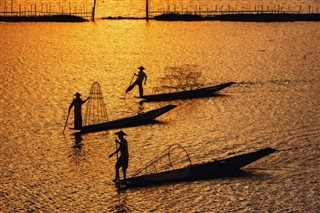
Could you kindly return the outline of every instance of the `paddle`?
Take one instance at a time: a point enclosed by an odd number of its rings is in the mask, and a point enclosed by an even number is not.
[[[67,125],[68,120],[70,112],[69,110],[66,120],[63,131],[63,135],[65,130],[65,129]]]
[[[135,75],[133,73],[133,75],[129,84],[128,86],[129,88],[131,84]],[[123,98],[119,98],[121,99],[125,99],[126,97],[127,92],[126,92]]]

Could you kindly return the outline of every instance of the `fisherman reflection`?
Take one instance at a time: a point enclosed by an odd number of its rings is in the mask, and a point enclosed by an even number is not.
[[[109,155],[109,159],[110,158],[115,154],[117,154],[117,161],[115,165],[116,175],[114,180],[116,183],[120,183],[119,172],[120,167],[122,168],[123,176],[123,182],[125,185],[126,181],[126,171],[128,167],[129,156],[128,149],[128,145],[127,140],[123,137],[128,134],[124,133],[122,130],[118,132],[114,134],[116,134],[120,140],[116,139],[116,147],[117,147],[116,151]],[[120,156],[118,159],[118,152],[120,152]],[[118,146],[119,143],[119,148]]]
[[[82,147],[82,143],[81,143],[83,139],[81,136],[81,133],[77,132],[76,134],[75,132],[75,141],[74,148],[81,149]]]
[[[74,145],[72,146],[73,148],[73,154],[70,155],[70,159],[72,163],[74,163],[76,166],[80,165],[85,156],[85,153],[83,147],[83,142],[82,144],[83,139],[81,133],[75,133],[74,136]],[[78,168],[77,166],[76,168]]]
[[[115,199],[111,200],[113,201],[112,203],[116,206],[112,207],[112,212],[123,213],[129,212],[133,212],[133,211],[129,206],[127,203],[127,193],[126,195],[125,191],[118,191],[120,192],[116,195]],[[136,211],[134,212],[139,212],[137,211]]]
[[[74,129],[80,130],[82,127],[82,111],[81,113],[82,104],[84,104],[89,98],[89,97],[85,100],[83,100],[80,98],[81,94],[77,92],[75,95],[76,97],[72,102],[69,107],[69,114],[73,106],[74,108]]]
[[[133,75],[137,76],[137,77],[136,81],[127,88],[126,93],[130,91],[137,85],[138,85],[139,89],[139,94],[141,98],[143,95],[143,80],[145,85],[147,80],[147,76],[146,73],[142,70],[144,70],[146,69],[142,66],[141,65],[138,69],[140,70],[137,75],[136,73]]]

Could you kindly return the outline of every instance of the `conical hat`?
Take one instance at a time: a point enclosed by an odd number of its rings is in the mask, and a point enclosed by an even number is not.
[[[81,96],[82,95],[78,92],[75,94],[73,94],[77,97]]]
[[[122,135],[123,136],[128,134],[124,133],[121,129],[120,131],[115,133],[115,134],[119,136]]]

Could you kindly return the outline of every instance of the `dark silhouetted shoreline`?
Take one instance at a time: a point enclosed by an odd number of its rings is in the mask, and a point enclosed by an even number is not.
[[[186,14],[170,13],[154,16],[153,18],[149,18],[150,20],[167,21],[222,21],[245,22],[282,22],[305,21],[320,21],[320,13],[302,14],[280,13],[268,13],[246,14],[223,14],[211,16],[203,16],[196,14]],[[45,16],[0,16],[0,22],[86,22],[90,20],[78,16],[68,15],[47,15]],[[132,17],[121,17],[123,16],[114,17],[108,16],[110,17],[103,17],[100,19],[107,20],[117,20],[130,19],[137,20],[144,19],[146,18]]]
[[[224,14],[212,16],[204,16],[189,14],[183,14],[169,13],[167,14],[162,14],[154,17],[153,19],[163,21],[203,21],[207,20],[228,21],[251,22],[280,22],[303,21],[320,21],[320,13],[302,14],[280,13],[268,13],[246,14]]]
[[[87,22],[88,20],[84,18],[78,16],[68,15],[46,15],[44,16],[0,16],[0,21],[5,22]]]

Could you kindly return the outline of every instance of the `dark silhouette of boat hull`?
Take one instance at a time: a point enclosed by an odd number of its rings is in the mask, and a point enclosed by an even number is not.
[[[232,157],[220,160],[216,160],[211,162],[193,165],[179,169],[152,174],[138,176],[136,177],[128,178],[126,182],[125,187],[146,187],[152,185],[156,185],[170,183],[186,181],[191,181],[205,179],[209,179],[219,177],[231,176],[239,172],[241,168],[270,154],[277,150],[268,147],[257,151],[239,155]]]
[[[81,129],[81,133],[85,133],[96,132],[106,130],[135,126],[142,125],[155,122],[155,119],[165,113],[176,107],[176,105],[168,105],[163,107],[149,111],[145,113],[129,117],[102,123],[92,125],[84,126]]]
[[[191,99],[195,98],[208,97],[212,96],[217,92],[227,87],[231,86],[235,82],[226,82],[228,83],[219,84],[219,85],[202,88],[198,89],[182,91],[178,92],[168,93],[157,94],[151,95],[146,95],[141,97],[143,102],[156,102],[173,100],[186,99]]]

